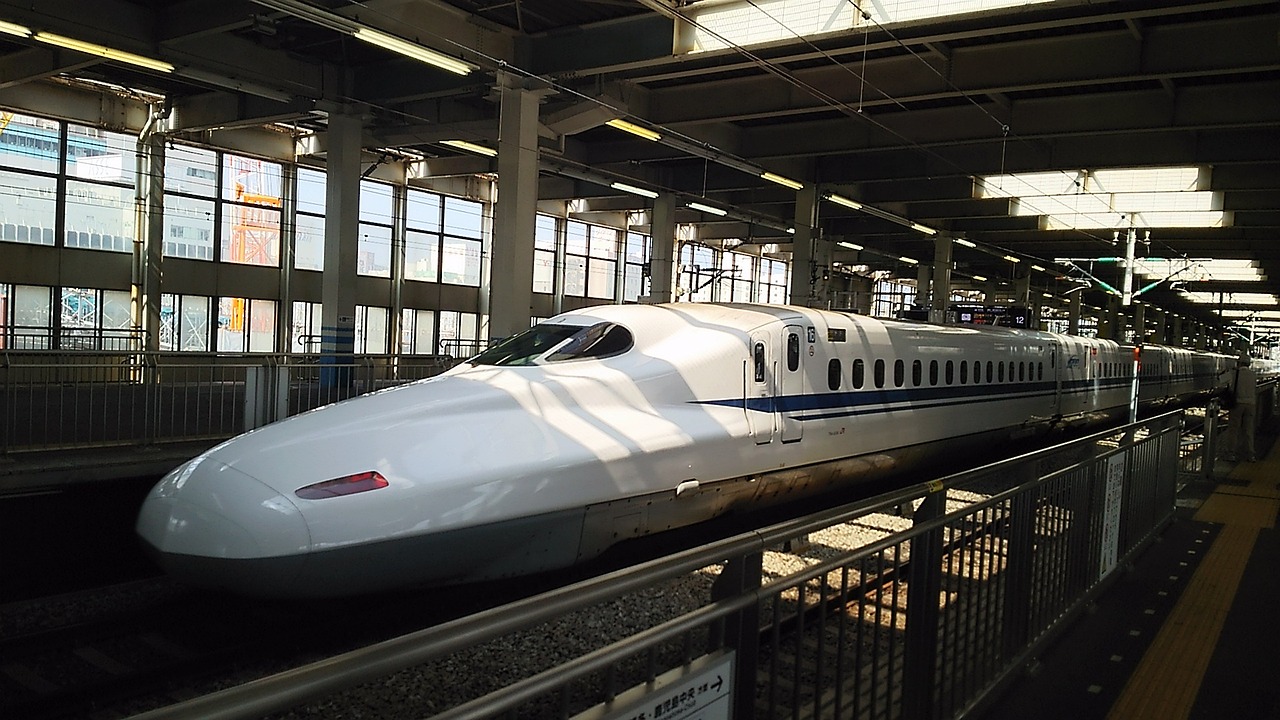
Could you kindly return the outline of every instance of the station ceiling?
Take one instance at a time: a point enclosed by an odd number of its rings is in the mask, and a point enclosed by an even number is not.
[[[570,200],[584,219],[649,208],[651,199],[610,187],[614,182],[679,196],[678,223],[696,224],[700,240],[789,250],[798,192],[761,176],[766,171],[818,189],[817,225],[824,241],[836,243],[835,262],[916,276],[904,257],[930,262],[935,240],[918,226],[974,244],[955,247],[957,282],[999,283],[1029,272],[1038,293],[1084,292],[1088,304],[1104,304],[1107,287],[1122,287],[1121,257],[1131,230],[1140,256],[1154,258],[1133,288],[1152,286],[1139,300],[1200,319],[1273,315],[1280,286],[1280,5],[1272,0],[1105,2],[1056,1],[936,18],[878,22],[884,2],[856,9],[853,26],[809,36],[781,16],[781,2],[747,0],[737,5],[778,21],[773,41],[688,52],[723,42],[704,13],[727,4],[716,0],[157,0],[0,0],[0,18],[33,33],[0,34],[0,104],[19,105],[57,82],[100,82],[166,97],[174,133],[195,136],[212,128],[277,124],[297,132],[322,131],[329,113],[356,111],[367,118],[367,150],[422,158],[431,175],[496,172],[494,159],[442,144],[447,139],[497,146],[500,85],[524,87],[540,95],[541,200]],[[1116,170],[1187,167],[1210,226],[1194,227],[1139,208],[1114,180]],[[1069,194],[1098,191],[1114,212],[1087,220],[1070,198],[1028,200],[1007,189],[1031,172]],[[465,75],[442,70],[370,42],[367,30],[381,31],[467,63]],[[150,69],[49,43],[42,31],[161,60],[173,69]],[[647,140],[604,123],[624,119],[659,135]],[[1224,271],[1208,259],[1242,260],[1253,272]],[[729,211],[724,217],[686,207],[690,200]]]

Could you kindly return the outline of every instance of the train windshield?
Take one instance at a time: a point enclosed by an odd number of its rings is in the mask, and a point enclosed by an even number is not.
[[[505,340],[479,354],[467,362],[472,365],[515,366],[567,361],[576,359],[608,357],[625,351],[633,345],[632,334],[625,328],[608,321],[589,326],[560,325],[543,323]]]

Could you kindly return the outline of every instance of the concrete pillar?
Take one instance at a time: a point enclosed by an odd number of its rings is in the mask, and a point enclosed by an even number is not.
[[[833,306],[833,287],[834,269],[832,265],[833,257],[833,244],[820,237],[815,237],[813,244],[815,265],[818,270],[814,290],[814,306],[829,309]]]
[[[131,288],[131,301],[132,323],[141,335],[141,349],[151,351],[160,350],[163,246],[165,235],[163,208],[164,188],[165,136],[162,132],[164,120],[155,113],[136,143],[135,232]]]
[[[1150,335],[1152,342],[1156,344],[1167,344],[1167,339],[1166,330],[1167,312],[1160,308],[1152,307],[1150,312],[1152,323],[1152,327]]]
[[[790,302],[797,305],[813,306],[817,300],[813,281],[815,260],[814,248],[818,208],[817,186],[811,183],[796,192],[791,278]]]
[[[1019,307],[1030,307],[1030,296],[1031,274],[1028,270],[1027,274],[1017,277],[1014,282],[1015,294],[1013,301],[1013,305]]]
[[[499,73],[500,110],[498,152],[498,191],[495,206],[491,272],[489,278],[489,305],[490,325],[488,334],[491,341],[508,337],[529,329],[531,316],[534,243],[538,186],[538,149],[537,144],[539,95],[523,87],[519,77],[506,73]]]
[[[951,277],[953,266],[953,239],[949,237],[937,236],[935,240],[932,285],[932,294],[929,318],[930,322],[940,324],[946,322],[946,314],[950,303],[951,287]]]
[[[1134,339],[1134,344],[1142,344],[1146,342],[1146,305],[1139,303],[1134,303],[1132,307],[1133,317]]]
[[[322,280],[322,327],[321,364],[340,366],[321,370],[322,384],[348,386],[353,378],[350,366],[354,359],[355,314],[357,274],[359,194],[362,124],[359,116],[333,112],[329,117],[327,134],[326,211],[324,257]]]
[[[931,264],[921,263],[917,267],[917,289],[914,301],[914,305],[918,308],[928,308],[932,305],[930,303],[931,291],[931,282],[933,275],[933,269]]]
[[[654,200],[650,231],[651,240],[650,271],[648,301],[656,303],[667,303],[673,300],[675,268],[675,244],[676,224],[675,219],[676,197],[670,194],[663,194]]]
[[[1184,329],[1183,318],[1180,316],[1175,316],[1172,325],[1172,335],[1170,339],[1171,344],[1175,346],[1184,346],[1184,336],[1183,338]]]

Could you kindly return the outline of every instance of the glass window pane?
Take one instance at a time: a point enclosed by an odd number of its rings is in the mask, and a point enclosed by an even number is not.
[[[588,284],[589,296],[593,298],[610,299],[614,298],[616,263],[612,261],[592,258],[589,261],[589,273]]]
[[[223,155],[223,199],[278,208],[282,206],[282,166],[278,163],[235,155],[228,153]]]
[[[217,343],[216,351],[221,352],[243,352],[245,348],[245,336],[247,303],[245,299],[239,298],[221,297],[219,301]]]
[[[369,306],[364,314],[364,352],[371,354],[384,354],[388,352],[387,345],[388,308]]]
[[[209,350],[209,297],[186,295],[181,297],[180,342],[179,350],[204,352]]]
[[[128,188],[69,180],[67,184],[66,214],[67,246],[123,252],[132,252],[135,219],[134,190]]]
[[[275,339],[275,314],[276,302],[271,300],[254,299],[250,301],[249,352],[273,352]]]
[[[649,259],[648,254],[649,237],[638,233],[628,232],[626,240],[626,258],[628,262],[639,263],[644,263]]]
[[[52,324],[52,289],[44,286],[15,285],[13,289],[13,316],[15,335],[24,336],[15,340],[15,348],[48,349]]]
[[[533,292],[551,294],[554,290],[554,253],[546,250],[535,249],[533,263]]]
[[[391,228],[386,226],[360,223],[357,268],[359,274],[381,277],[390,277],[391,240]]]
[[[637,302],[643,287],[643,280],[641,266],[633,264],[627,264],[624,269],[624,278],[623,301]]]
[[[229,204],[223,206],[221,253],[221,261],[264,266],[279,266],[280,226],[281,212],[276,209],[258,206]]]
[[[409,227],[425,231],[439,232],[441,223],[440,211],[442,198],[437,194],[409,188],[407,199],[407,223]]]
[[[595,258],[616,259],[618,255],[617,247],[619,234],[616,229],[595,225],[589,226],[590,240],[590,256]]]
[[[0,170],[0,239],[10,242],[21,242],[52,245],[56,214],[56,181],[52,178],[23,173]],[[43,242],[47,234],[49,242]]]
[[[295,245],[294,268],[299,269],[322,271],[324,264],[324,245],[325,217],[299,214],[296,216],[295,233]]]
[[[318,215],[324,215],[326,207],[326,172],[301,167],[297,168],[297,211]]]
[[[586,258],[579,256],[566,256],[565,261],[564,284],[564,295],[568,296],[581,297],[585,296],[586,288]]]
[[[59,172],[60,140],[60,124],[56,121],[13,113],[3,133],[0,133],[0,165],[11,167],[54,173]]]
[[[101,292],[102,312],[101,327],[105,330],[127,330],[132,327],[131,308],[131,299],[129,291],[119,291],[105,290]]]
[[[414,311],[415,315],[414,340],[414,352],[421,354],[438,354],[438,350],[434,342],[435,326],[435,311],[418,309]]]
[[[451,234],[478,239],[482,237],[483,205],[478,202],[452,197],[444,197],[444,232]]]
[[[190,146],[175,144],[166,148],[164,169],[165,175],[165,191],[180,192],[210,198],[216,197],[218,157],[214,151]]]
[[[136,173],[137,138],[133,136],[77,125],[71,123],[68,127],[67,158],[67,176],[76,178],[133,185]]]
[[[480,285],[480,254],[481,246],[480,242],[455,238],[445,237],[443,241],[443,246],[441,262],[441,281],[447,283],[474,286]]]
[[[535,229],[535,249],[555,251],[556,229],[557,219],[551,216],[543,215],[539,214],[536,218]]]
[[[393,190],[391,185],[363,179],[360,184],[359,216],[362,221],[386,224],[390,225],[393,221]]]
[[[214,201],[193,198],[177,195],[166,195],[164,211],[165,237],[164,250],[165,256],[204,260],[213,260]]]
[[[572,220],[567,222],[566,241],[566,251],[570,253],[583,255],[587,254],[588,248],[588,226],[584,223]]]
[[[430,234],[409,229],[406,234],[405,263],[405,279],[433,282],[438,281],[440,249],[440,239],[438,235]]]

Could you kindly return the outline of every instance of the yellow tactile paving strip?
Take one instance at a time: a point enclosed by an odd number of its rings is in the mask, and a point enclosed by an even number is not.
[[[1274,449],[1263,462],[1238,465],[1230,479],[1248,481],[1248,486],[1221,486],[1202,506],[1195,517],[1197,521],[1220,523],[1223,527],[1109,714],[1109,720],[1175,720],[1188,718],[1260,529],[1273,527],[1280,505],[1277,482],[1280,478],[1280,455]]]

